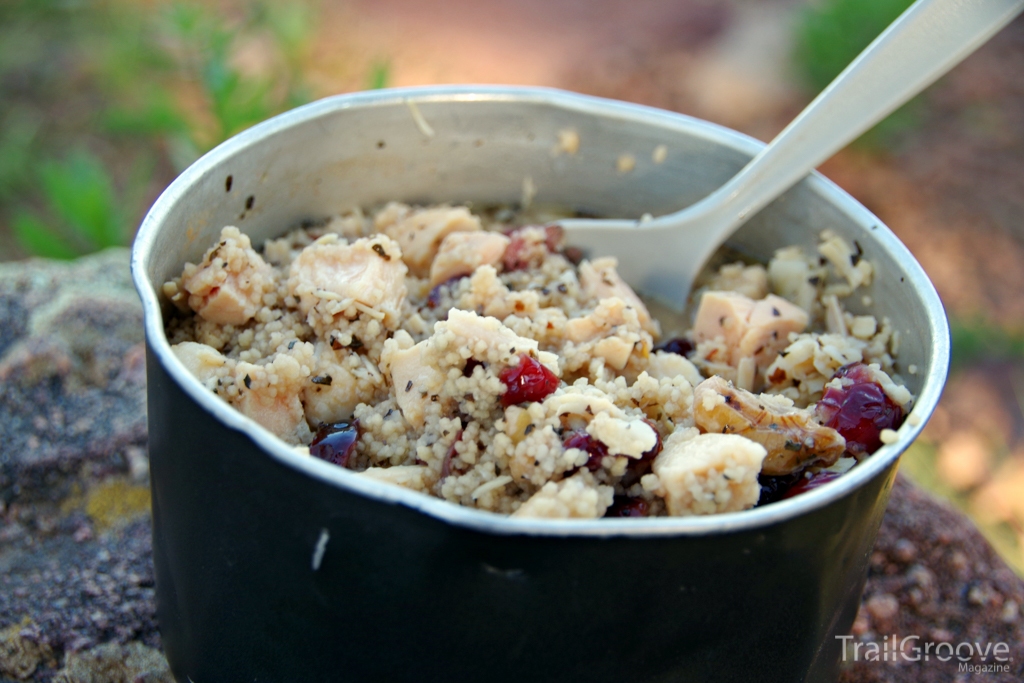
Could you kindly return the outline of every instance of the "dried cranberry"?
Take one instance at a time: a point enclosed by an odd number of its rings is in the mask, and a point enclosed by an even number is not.
[[[527,257],[527,243],[523,237],[514,232],[509,235],[511,240],[504,251],[502,259],[503,269],[509,271],[524,269],[529,266],[529,261]]]
[[[566,246],[562,252],[563,256],[571,263],[575,266],[578,266],[584,259],[586,255],[582,249],[574,246]]]
[[[871,454],[881,446],[880,432],[884,429],[895,429],[902,423],[903,411],[885,392],[873,378],[868,368],[861,363],[853,363],[839,369],[834,376],[851,380],[853,383],[838,389],[829,386],[816,407],[816,415],[823,424],[836,430],[846,439],[847,451],[855,455]]]
[[[606,445],[585,432],[575,431],[570,434],[563,442],[563,446],[567,449],[572,448],[578,449],[587,453],[589,457],[585,466],[591,471],[595,471],[599,469],[603,458],[608,455],[608,450]]]
[[[342,422],[327,424],[321,424],[314,438],[310,444],[310,454],[315,457],[346,468],[350,459],[356,450],[359,434],[358,421],[352,422]]]
[[[522,235],[523,227],[509,229],[506,234],[511,240],[504,253],[502,259],[504,270],[509,271],[524,269],[529,267],[532,254],[530,254],[529,245]],[[545,235],[544,245],[548,252],[558,253],[563,245],[564,237],[564,230],[558,225],[548,225],[543,228]]]
[[[632,498],[624,496],[616,496],[612,504],[605,513],[604,517],[645,517],[649,515],[650,507],[648,501],[642,498]]]
[[[520,354],[520,364],[506,368],[499,373],[499,378],[505,385],[507,390],[501,397],[502,405],[506,407],[525,402],[540,401],[555,391],[559,385],[559,380],[552,371],[527,354]]]
[[[655,351],[663,351],[677,354],[682,356],[686,356],[692,352],[695,348],[691,340],[684,337],[678,337],[669,340],[655,347]]]
[[[801,494],[819,487],[841,476],[840,474],[833,472],[817,472],[808,476],[804,476],[784,493],[782,498],[787,499]]]
[[[557,254],[564,244],[564,229],[557,225],[549,225],[544,227],[545,235],[545,245],[548,251]]]
[[[784,498],[787,491],[802,478],[802,473],[795,473],[786,475],[774,476],[760,474],[758,477],[758,482],[761,488],[760,496],[757,505],[760,506],[776,502]]]

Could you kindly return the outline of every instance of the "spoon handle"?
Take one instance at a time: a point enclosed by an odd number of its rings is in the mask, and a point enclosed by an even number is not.
[[[951,69],[1024,10],[1024,0],[918,0],[881,34],[796,118],[734,177],[715,192],[683,212],[692,214],[710,211],[720,216],[725,204],[734,228],[876,123]]]

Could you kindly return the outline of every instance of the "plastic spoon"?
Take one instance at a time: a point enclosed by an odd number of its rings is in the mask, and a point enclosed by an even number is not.
[[[684,307],[692,283],[707,260],[735,229],[832,155],[955,66],[1022,11],[1024,0],[918,0],[881,34],[766,147],[724,185],[700,201],[680,211],[643,222],[627,220],[566,219],[559,222],[566,231],[567,242],[595,254],[613,254],[619,257],[619,273],[632,285],[678,310]],[[658,246],[654,248],[637,249],[639,241]]]

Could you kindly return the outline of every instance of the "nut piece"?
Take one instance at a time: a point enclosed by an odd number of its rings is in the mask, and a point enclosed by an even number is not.
[[[845,439],[835,430],[817,423],[810,410],[794,408],[792,402],[782,396],[759,395],[737,388],[719,377],[712,377],[698,384],[694,391],[694,416],[696,425],[702,430],[711,433],[738,434],[761,444],[768,450],[762,469],[763,473],[775,476],[796,472],[812,465],[827,467],[835,463],[845,450]]]
[[[731,434],[705,434],[695,435],[679,430],[667,440],[664,450],[654,460],[652,468],[660,483],[656,493],[664,498],[670,515],[683,516],[720,513],[748,509],[756,504],[761,493],[757,477],[766,453],[764,446],[743,437]]]
[[[479,218],[463,207],[440,206],[416,209],[397,203],[390,203],[375,218],[376,231],[386,234],[397,242],[401,250],[401,258],[408,267],[410,273],[418,277],[428,277],[431,265],[445,237],[453,232],[474,232],[482,230]]]
[[[454,277],[472,274],[479,266],[486,265],[494,266],[500,262],[511,240],[504,235],[492,232],[452,232],[444,238],[430,268],[430,285],[435,286],[445,282]]]

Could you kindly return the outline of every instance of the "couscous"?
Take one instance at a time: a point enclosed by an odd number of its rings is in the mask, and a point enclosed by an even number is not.
[[[883,432],[897,428],[913,402],[892,366],[900,340],[887,320],[847,312],[841,303],[873,278],[873,269],[857,247],[825,231],[814,254],[797,247],[780,248],[767,265],[735,263],[721,267],[699,290],[692,329],[666,340],[643,300],[618,276],[614,257],[579,258],[552,225],[525,225],[495,211],[476,214],[461,206],[415,207],[392,202],[367,216],[356,210],[265,242],[258,251],[236,227],[226,227],[199,264],[190,264],[162,289],[177,310],[166,328],[176,356],[208,389],[303,453],[368,476],[474,508],[523,517],[558,518],[708,514],[742,510],[799,492],[840,474],[881,446]]]

